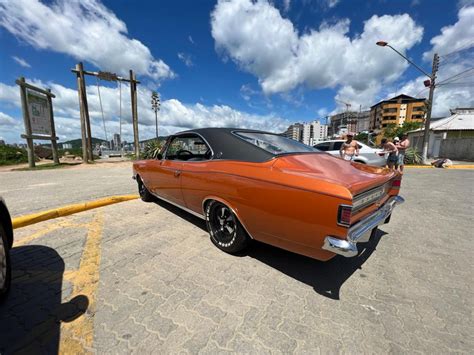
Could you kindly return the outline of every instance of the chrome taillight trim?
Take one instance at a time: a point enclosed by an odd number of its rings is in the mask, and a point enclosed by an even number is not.
[[[350,227],[350,223],[342,223],[341,220],[342,209],[347,208],[351,209],[351,213],[353,212],[352,209],[352,205],[348,205],[342,204],[338,206],[337,223],[337,224],[344,227]]]

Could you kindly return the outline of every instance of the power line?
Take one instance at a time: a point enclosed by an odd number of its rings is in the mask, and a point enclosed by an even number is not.
[[[446,54],[442,55],[439,56],[442,58],[446,58],[455,54],[466,49],[468,49],[473,46],[474,46],[474,41],[471,41],[455,50]]]
[[[437,85],[443,84],[443,83],[455,81],[460,79],[458,77],[465,73],[470,72],[468,71],[474,70],[474,67],[471,67],[461,72],[443,80],[439,82],[438,83]],[[455,79],[456,78],[458,79]]]

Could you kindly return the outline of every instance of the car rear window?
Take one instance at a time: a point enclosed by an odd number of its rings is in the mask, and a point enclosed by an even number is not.
[[[291,153],[310,152],[316,152],[318,151],[314,148],[299,142],[276,134],[257,132],[247,132],[237,131],[233,133],[240,138],[254,145],[271,153],[276,155],[281,154]]]

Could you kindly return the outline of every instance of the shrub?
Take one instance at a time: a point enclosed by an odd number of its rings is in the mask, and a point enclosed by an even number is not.
[[[415,148],[411,147],[406,149],[404,162],[409,165],[417,165],[422,163],[422,157],[421,155]]]
[[[28,162],[28,157],[27,152],[25,149],[9,146],[0,146],[0,165],[10,165],[24,163]]]
[[[161,150],[161,149],[163,145],[161,141],[157,140],[152,140],[148,142],[147,141],[143,154],[143,158],[146,159],[156,159]]]

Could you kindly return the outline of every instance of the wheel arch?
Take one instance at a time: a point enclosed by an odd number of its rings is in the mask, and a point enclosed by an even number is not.
[[[234,214],[238,220],[241,225],[242,225],[248,236],[252,239],[254,239],[245,224],[239,213],[238,209],[233,206],[230,202],[220,197],[216,196],[208,196],[203,199],[202,206],[203,215],[205,219],[207,219],[206,210],[208,204],[212,201],[216,201],[221,203],[227,206]]]

